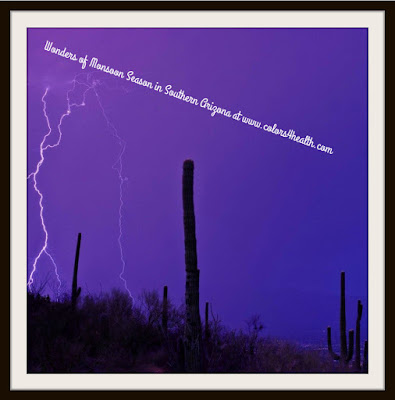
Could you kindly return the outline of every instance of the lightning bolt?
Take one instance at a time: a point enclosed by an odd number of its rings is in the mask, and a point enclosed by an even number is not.
[[[62,114],[57,125],[58,139],[55,144],[49,144],[45,145],[47,138],[51,135],[52,130],[47,111],[47,106],[46,97],[50,88],[47,87],[42,98],[43,108],[43,112],[48,128],[48,132],[43,138],[40,144],[40,159],[36,166],[35,171],[28,175],[27,180],[32,179],[34,183],[34,189],[39,197],[40,216],[41,226],[45,236],[44,244],[34,260],[32,270],[29,277],[27,288],[31,291],[34,280],[33,276],[37,270],[37,264],[41,257],[45,254],[52,262],[58,285],[57,289],[59,297],[61,282],[57,265],[53,257],[48,250],[48,244],[49,236],[44,217],[44,197],[38,186],[37,180],[37,176],[45,160],[44,156],[46,151],[59,146],[61,142],[63,134],[61,128],[64,118],[70,115],[74,107],[82,107],[86,105],[86,95],[91,90],[94,92],[100,109],[111,135],[116,139],[120,147],[120,151],[116,160],[112,167],[116,171],[119,181],[119,194],[118,225],[119,229],[118,242],[122,267],[119,276],[133,303],[134,299],[128,287],[127,282],[124,276],[126,265],[122,243],[123,233],[123,215],[124,201],[123,202],[124,184],[128,179],[123,175],[123,158],[126,148],[126,141],[120,137],[117,130],[108,117],[103,106],[98,92],[97,87],[105,84],[98,80],[92,80],[89,84],[91,74],[87,74],[86,82],[82,82],[78,80],[79,74],[74,78],[72,88],[68,90],[66,95],[67,103],[66,111]],[[82,103],[71,102],[70,95],[76,88],[77,84],[85,87],[82,96]],[[128,93],[129,91],[124,88],[120,88]]]
[[[92,87],[97,99],[98,104],[102,112],[102,114],[107,124],[108,129],[110,130],[113,136],[117,140],[120,147],[120,151],[118,157],[112,167],[117,173],[119,181],[119,198],[118,221],[119,231],[118,242],[122,267],[119,277],[123,283],[125,289],[134,303],[134,299],[129,289],[128,290],[127,282],[124,276],[126,265],[123,249],[122,243],[123,231],[123,213],[122,213],[124,204],[123,199],[123,188],[124,184],[127,179],[123,174],[123,156],[125,152],[126,148],[126,143],[119,135],[117,130],[106,115],[105,110],[100,99],[100,97],[96,88],[96,83]]]
[[[52,256],[48,251],[48,239],[49,237],[44,217],[44,208],[43,203],[44,197],[38,186],[37,180],[37,176],[45,159],[44,154],[46,150],[57,146],[60,142],[61,136],[59,136],[58,142],[53,145],[49,145],[44,146],[47,138],[51,135],[52,131],[48,116],[46,111],[47,107],[47,103],[45,99],[50,88],[47,87],[41,100],[43,104],[43,113],[47,123],[48,131],[46,135],[43,138],[40,144],[40,159],[36,166],[36,170],[27,177],[28,180],[33,178],[34,188],[39,197],[40,216],[41,224],[45,237],[44,244],[43,246],[34,260],[32,270],[29,277],[28,284],[29,291],[31,291],[34,281],[33,276],[37,269],[37,263],[43,254],[47,255],[53,264],[55,273],[58,283],[57,291],[59,296],[61,281],[58,272],[58,267]]]

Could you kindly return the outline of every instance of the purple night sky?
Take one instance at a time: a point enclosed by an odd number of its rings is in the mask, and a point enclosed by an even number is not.
[[[364,304],[361,339],[367,339],[367,29],[28,29],[28,174],[34,171],[40,159],[40,142],[48,131],[41,100],[47,87],[47,110],[52,132],[46,144],[57,143],[59,118],[67,109],[67,91],[71,89],[76,75],[82,80],[94,70],[44,50],[46,40],[79,56],[97,57],[101,63],[165,86],[169,84],[200,100],[206,97],[216,105],[272,125],[295,130],[297,135],[313,137],[315,144],[321,143],[333,148],[334,154],[330,155],[220,115],[211,116],[209,111],[99,71],[93,77],[100,81],[97,90],[106,115],[126,144],[123,162],[123,248],[126,265],[124,277],[134,298],[144,289],[159,289],[168,284],[170,297],[179,305],[183,300],[185,276],[181,182],[183,161],[189,158],[195,161],[195,211],[201,308],[209,300],[224,323],[232,327],[243,327],[248,316],[259,312],[267,334],[303,341],[325,342],[327,325],[334,326],[333,339],[337,344],[340,294],[340,271],[346,271],[347,328],[355,328],[357,298]],[[118,242],[119,179],[113,167],[121,148],[108,127],[94,91],[89,90],[84,107],[74,107],[61,126],[63,136],[60,145],[45,152],[45,160],[37,177],[38,186],[44,196],[44,216],[49,235],[48,250],[57,263],[64,290],[70,291],[77,234],[82,233],[79,278],[82,293],[98,293],[124,287],[119,277],[122,267]],[[45,241],[39,217],[39,198],[30,179],[28,184],[28,274]],[[49,258],[43,255],[38,262],[35,277],[39,282],[52,269]],[[46,289],[51,296],[57,291],[53,271]],[[81,89],[70,94],[71,101],[82,102]]]

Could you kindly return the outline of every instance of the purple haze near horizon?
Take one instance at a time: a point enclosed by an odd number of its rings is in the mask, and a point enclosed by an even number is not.
[[[195,161],[195,209],[201,308],[207,300],[224,323],[233,327],[242,327],[250,315],[260,313],[267,334],[308,342],[324,343],[326,325],[334,326],[334,343],[338,341],[340,271],[346,271],[347,326],[354,329],[358,297],[364,302],[362,341],[367,337],[367,29],[28,29],[28,174],[34,170],[39,160],[39,144],[48,131],[41,99],[48,86],[47,111],[53,132],[47,143],[55,143],[58,137],[56,127],[67,106],[66,96],[75,75],[95,71],[43,50],[46,40],[79,56],[97,57],[100,62],[164,86],[168,84],[200,100],[205,97],[218,106],[285,129],[294,129],[297,135],[311,135],[316,144],[321,143],[334,148],[334,155],[329,155],[219,115],[212,117],[207,110],[98,71],[93,76],[102,82],[98,91],[107,116],[125,142],[124,171],[123,247],[126,265],[124,276],[134,297],[144,289],[159,289],[168,284],[170,297],[179,305],[183,300],[185,278],[181,182],[183,161],[189,158]],[[48,150],[37,180],[44,197],[44,215],[49,235],[49,250],[58,264],[64,291],[70,289],[77,233],[82,232],[79,278],[83,293],[98,293],[124,287],[119,277],[122,267],[118,245],[119,181],[113,167],[120,148],[108,129],[94,92],[87,92],[86,107],[75,108],[62,122],[63,139],[59,147]],[[28,274],[44,240],[39,218],[38,196],[28,180]],[[49,259],[43,256],[39,261],[35,277],[40,280],[51,270]],[[55,282],[53,272],[46,289],[53,295]],[[75,101],[81,101],[81,92],[75,91]]]

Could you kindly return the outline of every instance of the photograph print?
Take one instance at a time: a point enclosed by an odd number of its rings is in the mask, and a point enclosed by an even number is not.
[[[122,373],[172,374],[177,373],[336,373],[365,374],[369,372],[368,323],[368,28],[177,28],[27,28],[27,289],[27,374]]]

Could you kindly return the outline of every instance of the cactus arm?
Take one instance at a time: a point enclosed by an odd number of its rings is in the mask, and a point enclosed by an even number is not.
[[[72,310],[75,310],[77,300],[81,292],[81,287],[77,287],[77,281],[78,267],[80,250],[81,238],[81,233],[79,233],[78,236],[76,252],[74,267],[73,276],[72,287],[72,291],[71,302]]]
[[[343,360],[347,359],[347,348],[346,325],[346,320],[345,297],[345,272],[341,272],[341,291],[340,314],[340,355]]]
[[[331,328],[329,325],[327,328],[327,338],[328,350],[331,356],[334,360],[338,360],[340,359],[339,355],[338,355],[333,351],[331,337]]]
[[[361,370],[360,343],[360,323],[362,315],[362,311],[363,307],[361,302],[362,301],[358,300],[357,313],[356,327],[355,350],[355,366],[357,370]]]
[[[348,349],[348,353],[346,361],[348,362],[352,360],[354,353],[354,348],[355,344],[354,337],[354,331],[352,328],[350,331],[349,329],[348,342],[349,340]]]

